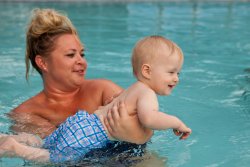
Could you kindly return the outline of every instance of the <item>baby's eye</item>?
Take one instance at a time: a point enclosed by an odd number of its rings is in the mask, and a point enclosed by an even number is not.
[[[177,74],[178,77],[180,74],[180,72],[171,71],[167,73],[171,74],[169,75],[173,75]]]
[[[81,53],[81,57],[85,57],[86,55],[83,53]]]

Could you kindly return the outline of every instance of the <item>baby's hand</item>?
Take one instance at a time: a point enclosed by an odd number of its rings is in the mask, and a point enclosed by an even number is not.
[[[173,131],[176,136],[180,136],[180,138],[178,139],[182,140],[187,139],[191,133],[193,131],[191,129],[187,127],[183,124],[184,125],[182,125],[177,129],[173,129]]]

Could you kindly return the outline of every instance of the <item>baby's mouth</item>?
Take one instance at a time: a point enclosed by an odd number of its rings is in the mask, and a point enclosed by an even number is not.
[[[174,87],[174,85],[168,85],[169,88],[173,89]]]

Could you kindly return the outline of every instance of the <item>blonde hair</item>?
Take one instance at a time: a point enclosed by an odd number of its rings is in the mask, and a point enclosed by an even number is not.
[[[59,36],[63,34],[73,34],[77,35],[77,32],[75,28],[71,22],[67,17],[67,16],[55,10],[51,9],[33,9],[32,14],[30,22],[27,27],[26,38],[26,53],[25,57],[26,69],[26,80],[28,80],[29,72],[30,68],[30,64],[42,75],[40,68],[36,65],[35,59],[36,55],[44,56],[45,57],[49,55],[53,50],[55,46],[55,39]]]
[[[172,55],[176,51],[178,55],[183,56],[182,50],[173,42],[172,41],[161,36],[153,35],[155,36],[149,36],[144,38],[137,42],[132,52],[131,63],[132,63],[133,73],[137,78],[143,64],[148,63],[149,63],[155,59],[161,54],[162,50],[163,47],[168,48],[169,51],[168,56]]]

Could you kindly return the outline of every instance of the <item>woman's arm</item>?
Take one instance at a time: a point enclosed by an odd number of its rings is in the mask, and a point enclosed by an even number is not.
[[[47,120],[37,115],[30,113],[19,112],[11,111],[8,115],[11,119],[13,122],[12,127],[11,125],[11,130],[18,133],[19,132],[24,132],[38,135],[39,137],[44,138],[52,133],[56,128],[56,126],[52,124]]]

